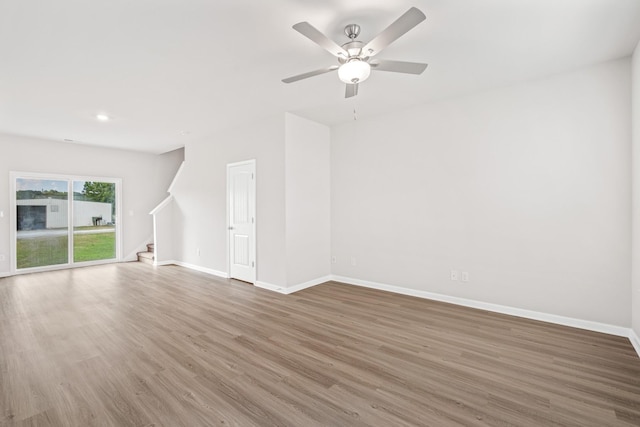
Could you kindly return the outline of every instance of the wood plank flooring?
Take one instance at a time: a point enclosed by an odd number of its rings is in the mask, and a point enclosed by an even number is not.
[[[330,282],[287,296],[172,266],[155,268],[138,262],[26,275],[0,279],[0,426],[319,426],[447,426],[451,425],[532,426],[640,426],[640,362],[628,339]]]

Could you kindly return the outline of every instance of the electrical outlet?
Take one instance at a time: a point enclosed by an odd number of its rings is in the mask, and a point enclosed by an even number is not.
[[[450,273],[450,280],[454,281],[458,281],[459,277],[459,272],[456,270],[451,270]]]
[[[461,281],[464,282],[469,282],[469,273],[465,271],[462,271],[461,274]]]
[[[196,251],[197,256],[200,256],[201,253],[200,248],[197,248]]]
[[[351,257],[351,264],[352,266],[356,266],[357,265],[356,263],[356,259],[355,257]]]
[[[336,256],[332,256],[331,259],[331,261],[334,265],[337,261]]]
[[[5,255],[1,254],[0,255],[0,261],[5,261]]]
[[[0,218],[3,218],[4,216],[4,211],[0,211]]]

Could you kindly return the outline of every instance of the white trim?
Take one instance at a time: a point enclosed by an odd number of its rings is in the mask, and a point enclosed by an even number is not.
[[[212,275],[223,278],[228,279],[229,277],[228,273],[208,268],[180,261],[171,260],[173,261],[164,261],[156,265],[160,265],[159,266],[172,264]]]
[[[254,286],[265,289],[283,294],[287,294],[286,289],[284,287],[268,283],[269,282],[255,281]]]
[[[185,163],[186,162],[182,161],[170,185],[167,191],[168,193],[172,193],[174,185],[175,185],[183,169]]]
[[[593,331],[605,333],[618,336],[629,337],[629,328],[551,314],[495,304],[479,301],[418,290],[379,283],[363,280],[333,275],[332,280],[348,284],[402,294],[432,300],[445,302],[468,307],[515,316]]]
[[[633,329],[630,328],[628,337],[631,343],[639,357],[640,357],[640,339]]]
[[[10,247],[9,274],[14,275],[17,269],[16,253],[17,251],[16,245],[17,233],[17,215],[16,208],[17,204],[16,197],[16,178],[21,174],[11,171],[9,174],[10,187],[9,194],[10,198],[9,217],[10,239]]]
[[[315,279],[297,285],[286,287],[286,293],[289,294],[293,293],[312,287],[332,280],[331,274],[326,276]]]
[[[328,275],[323,277],[322,277],[305,282],[294,286],[284,287],[268,283],[269,282],[256,281],[254,285],[261,288],[276,292],[287,295],[303,290],[332,280],[332,276]]]

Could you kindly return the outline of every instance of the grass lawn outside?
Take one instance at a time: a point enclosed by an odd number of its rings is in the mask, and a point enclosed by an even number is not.
[[[64,264],[68,262],[68,241],[67,236],[51,236],[44,237],[17,239],[16,247],[17,269],[36,267],[50,265]]]
[[[74,262],[78,262],[98,260],[111,259],[116,258],[115,244],[115,232],[110,233],[82,234],[74,234]]]
[[[67,236],[45,236],[47,237],[17,238],[17,268],[20,269],[51,265],[64,264],[68,262],[68,241]],[[116,255],[115,246],[115,232],[102,233],[74,234],[74,262],[79,262],[110,259],[114,259]]]

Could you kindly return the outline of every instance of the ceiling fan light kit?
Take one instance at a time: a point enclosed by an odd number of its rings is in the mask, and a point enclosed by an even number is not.
[[[360,83],[364,81],[369,77],[371,70],[371,66],[366,62],[359,59],[355,58],[341,65],[338,70],[338,75],[341,81],[348,84],[355,84]]]
[[[351,40],[341,46],[330,39],[306,21],[293,25],[294,29],[320,46],[336,57],[340,65],[335,65],[325,68],[308,72],[281,80],[285,83],[289,83],[337,70],[339,79],[346,84],[345,98],[356,96],[358,92],[358,85],[368,78],[372,70],[419,75],[425,70],[428,64],[388,60],[377,60],[371,61],[374,56],[407,32],[426,19],[425,14],[413,6],[372,40],[366,44],[356,39],[360,33],[360,26],[356,24],[348,24],[343,31]]]

